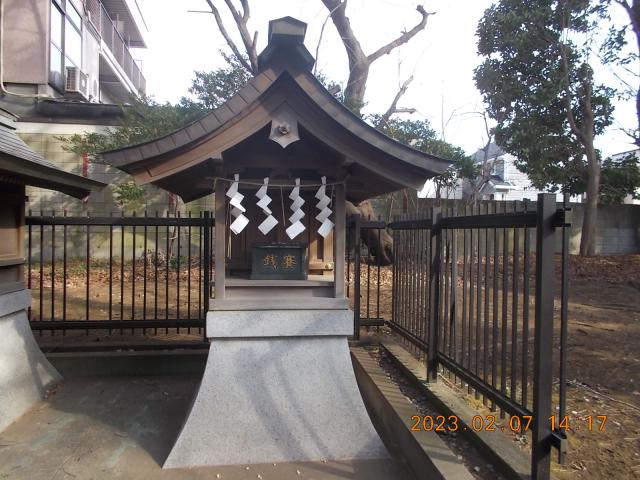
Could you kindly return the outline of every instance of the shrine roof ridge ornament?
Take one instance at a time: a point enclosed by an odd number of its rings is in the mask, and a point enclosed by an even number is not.
[[[285,17],[269,22],[269,44],[259,56],[260,72],[223,105],[177,131],[140,144],[102,153],[105,162],[133,175],[138,184],[151,183],[179,195],[187,202],[211,193],[213,182],[206,183],[203,179],[222,175],[221,167],[232,168],[222,154],[244,141],[262,135],[261,130],[271,124],[269,137],[284,148],[306,140],[334,152],[342,158],[344,166],[353,165],[347,190],[353,200],[359,200],[408,187],[419,189],[427,179],[445,172],[450,165],[450,161],[414,149],[392,139],[368,124],[338,101],[311,73],[313,58],[304,45],[306,24],[291,17]],[[282,118],[282,112],[289,114]]]
[[[307,24],[290,16],[269,21],[268,45],[258,56],[258,67],[260,71],[268,67],[274,55],[280,54],[282,49],[286,51],[291,60],[298,61],[306,69],[310,71],[316,61],[304,45]]]

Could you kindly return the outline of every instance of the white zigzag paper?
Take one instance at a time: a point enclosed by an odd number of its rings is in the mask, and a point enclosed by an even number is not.
[[[320,210],[322,210],[329,205],[331,201],[330,197],[324,195],[316,205],[316,209],[317,208]]]
[[[305,227],[299,220],[291,225],[286,229],[286,232],[290,239],[292,239],[292,240],[305,230]]]
[[[240,214],[234,221],[230,226],[231,231],[236,235],[242,232],[249,222],[248,218],[242,214]]]
[[[307,228],[299,221],[305,215],[301,208],[304,205],[305,201],[299,194],[300,188],[300,179],[296,178],[294,187],[288,196],[292,201],[290,208],[293,213],[289,219],[292,223],[285,231],[291,240],[296,237]]]
[[[300,209],[298,210],[296,210],[289,218],[290,223],[294,223],[300,220],[305,216],[304,212]]]
[[[255,194],[259,199],[257,204],[268,217],[257,227],[263,235],[267,235],[278,223],[278,220],[272,216],[272,211],[267,207],[272,201],[271,197],[267,193],[269,177],[265,177],[263,180],[263,184]]]
[[[333,230],[334,224],[332,221],[327,218],[327,219],[324,220],[322,224],[318,230],[318,234],[322,236],[324,238],[326,238],[328,234]]]
[[[290,207],[292,211],[295,211],[299,209],[304,205],[305,201],[302,197],[296,197],[291,206],[292,207]]]
[[[249,219],[242,213],[247,211],[241,204],[241,203],[245,196],[238,192],[239,178],[239,174],[234,174],[234,181],[225,195],[230,198],[229,204],[233,207],[230,212],[235,219],[230,226],[230,230],[236,235],[242,232],[249,222]]]
[[[328,207],[331,202],[331,198],[326,195],[326,177],[322,176],[321,179],[322,184],[314,196],[320,201],[315,205],[321,212],[315,217],[321,224],[318,230],[318,234],[325,238],[332,231],[334,224],[329,218],[333,211]]]
[[[278,223],[277,219],[271,215],[269,215],[258,227],[258,228],[263,234],[264,235],[268,234]]]

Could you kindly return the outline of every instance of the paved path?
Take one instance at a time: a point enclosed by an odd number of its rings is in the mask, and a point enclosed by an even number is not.
[[[390,460],[274,464],[260,465],[202,468],[187,470],[162,470],[160,466],[165,460],[181,426],[198,383],[199,378],[154,377],[124,378],[92,378],[68,380],[46,399],[0,434],[0,479],[48,480],[155,479],[187,480],[194,479],[334,479],[405,480],[411,478],[402,467]],[[251,424],[239,427],[251,429]]]

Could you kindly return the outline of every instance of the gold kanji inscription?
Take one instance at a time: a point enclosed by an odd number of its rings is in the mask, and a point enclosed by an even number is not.
[[[285,255],[283,258],[283,269],[287,270],[294,269],[297,265],[296,261],[296,257],[292,255]]]
[[[263,259],[263,265],[266,267],[272,267],[275,271],[277,268],[277,261],[278,259],[276,255],[272,254],[268,255],[266,255]]]

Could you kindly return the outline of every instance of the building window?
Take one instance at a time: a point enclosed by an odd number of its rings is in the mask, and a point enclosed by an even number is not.
[[[61,91],[64,90],[66,67],[82,67],[82,15],[70,0],[51,0],[51,27],[49,83]]]

